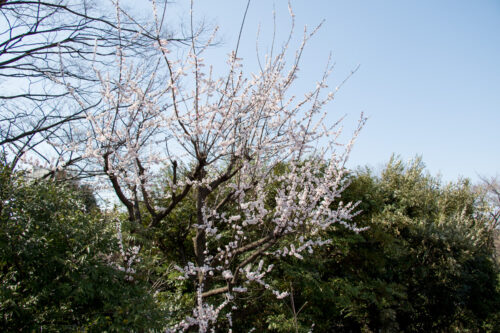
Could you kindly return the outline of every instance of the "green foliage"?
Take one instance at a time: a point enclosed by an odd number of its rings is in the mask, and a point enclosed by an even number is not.
[[[87,194],[76,191],[74,186],[59,186],[49,181],[28,181],[20,175],[12,173],[2,166],[0,181],[0,326],[7,331],[19,330],[78,331],[82,330],[105,331],[141,330],[158,327],[160,313],[142,281],[127,281],[123,272],[117,269],[113,261],[118,251],[117,242],[104,217],[96,210],[90,212],[86,209],[84,199]]]
[[[492,232],[485,226],[482,197],[474,192],[467,180],[445,185],[428,175],[419,158],[407,165],[394,158],[377,177],[368,168],[349,175],[350,186],[343,194],[342,201],[360,201],[359,208],[362,212],[354,218],[358,226],[369,228],[358,234],[336,224],[324,233],[333,242],[300,260],[289,256],[278,261],[270,277],[273,289],[293,291],[289,297],[279,300],[262,286],[248,284],[249,292],[232,301],[236,307],[232,314],[233,331],[307,332],[311,330],[318,332],[419,332],[452,330],[494,332],[499,330],[500,287],[497,268],[492,258]],[[171,326],[189,315],[195,300],[194,286],[191,280],[179,280],[175,265],[183,265],[193,257],[190,234],[183,227],[183,222],[194,218],[194,200],[189,198],[172,212],[166,221],[150,232],[142,232],[141,226],[123,223],[125,247],[133,244],[142,246],[133,281],[129,281],[117,267],[119,252],[114,228],[92,202],[90,193],[71,183],[65,186],[52,181],[30,181],[2,167],[0,177],[0,324],[5,330],[102,331],[146,331]],[[228,329],[228,321],[222,313],[219,328]]]
[[[273,272],[275,282],[284,281],[276,287],[286,291],[293,284],[294,294],[283,300],[277,300],[270,295],[261,296],[262,290],[253,291],[256,302],[242,302],[234,317],[238,331],[254,327],[259,331],[306,331],[314,324],[314,331],[323,332],[401,332],[429,332],[448,330],[495,332],[500,329],[497,311],[500,304],[500,290],[498,286],[498,271],[492,258],[491,233],[483,219],[481,196],[473,191],[468,181],[462,180],[452,184],[443,185],[439,180],[427,174],[420,159],[416,159],[407,165],[396,159],[392,159],[378,177],[368,169],[360,170],[350,176],[351,185],[343,194],[342,201],[361,201],[359,207],[363,211],[354,219],[359,226],[369,227],[366,231],[356,234],[340,226],[333,227],[327,233],[332,242],[328,247],[319,249],[303,261],[288,258],[280,262]],[[303,305],[302,311],[296,315],[298,324],[293,323],[294,313]],[[291,305],[291,296],[296,310]]]

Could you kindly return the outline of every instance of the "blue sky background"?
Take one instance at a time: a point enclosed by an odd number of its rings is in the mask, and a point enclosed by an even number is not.
[[[294,93],[306,92],[320,77],[331,51],[336,67],[330,86],[335,87],[360,63],[360,68],[339,92],[335,101],[328,106],[332,121],[347,113],[346,131],[351,130],[362,111],[369,117],[368,123],[360,135],[351,156],[350,166],[367,165],[377,168],[386,163],[393,153],[399,154],[406,160],[420,154],[432,174],[440,173],[446,181],[462,176],[478,181],[478,175],[493,176],[500,172],[500,0],[460,1],[456,0],[380,1],[295,0],[291,2],[296,18],[296,42],[300,40],[302,28],[306,25],[311,28],[325,19],[321,29],[309,44],[304,55],[298,81]],[[261,26],[260,48],[264,54],[273,30],[273,7],[276,13],[278,46],[289,32],[290,22],[286,1],[252,0],[246,20],[239,54],[251,68],[255,63],[256,30]],[[235,45],[247,0],[195,1],[195,16],[219,27],[222,44],[207,56],[208,62],[224,66],[225,56]],[[181,7],[189,1],[178,1],[171,10],[178,11],[179,17],[189,9]]]

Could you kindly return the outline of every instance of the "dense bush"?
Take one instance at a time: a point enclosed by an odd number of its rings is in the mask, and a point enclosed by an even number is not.
[[[396,159],[392,159],[378,177],[367,169],[359,170],[351,175],[352,185],[343,193],[343,200],[362,200],[359,207],[362,212],[355,219],[360,226],[369,227],[366,231],[355,234],[338,225],[327,232],[333,243],[325,250],[320,250],[309,256],[306,261],[286,260],[281,262],[273,273],[286,279],[279,287],[284,289],[293,287],[293,295],[282,301],[277,301],[270,295],[259,296],[262,290],[254,290],[255,303],[241,302],[239,311],[233,315],[238,331],[254,326],[259,331],[307,331],[312,327],[319,332],[379,332],[431,332],[448,330],[473,331],[496,331],[500,329],[497,312],[500,304],[497,275],[498,271],[492,258],[491,235],[481,212],[482,199],[466,181],[445,185],[436,178],[427,175],[419,158],[407,165]]]
[[[366,168],[350,174],[351,186],[344,192],[343,201],[360,201],[355,222],[366,230],[357,234],[337,224],[324,233],[332,242],[326,248],[318,249],[301,260],[290,257],[278,261],[270,276],[272,288],[291,291],[290,296],[280,300],[260,286],[248,284],[249,293],[233,300],[232,331],[308,332],[374,332],[499,331],[500,325],[498,311],[500,304],[497,267],[492,259],[491,231],[485,224],[482,198],[465,180],[447,185],[428,175],[419,159],[407,165],[394,158],[378,176]],[[195,301],[194,283],[180,279],[174,265],[184,265],[189,252],[188,236],[178,221],[192,218],[193,208],[187,204],[176,209],[167,221],[154,230],[154,238],[138,226],[123,222],[123,238],[142,247],[140,262],[135,264],[136,272],[132,281],[119,269],[120,251],[113,223],[99,211],[89,194],[73,183],[62,186],[50,181],[29,180],[2,167],[0,181],[0,326],[6,330],[109,331],[139,331],[158,330],[176,323],[190,313]],[[223,331],[229,328],[229,319],[222,315],[219,325]]]
[[[13,174],[4,166],[0,176],[0,326],[3,330],[70,331],[84,330],[103,331],[139,330],[157,327],[160,318],[158,310],[144,283],[139,280],[129,281],[113,261],[118,252],[117,240],[107,221],[98,210],[89,211],[85,201],[89,193],[81,193],[73,186],[60,186],[50,181],[34,180],[28,181],[19,174]]]

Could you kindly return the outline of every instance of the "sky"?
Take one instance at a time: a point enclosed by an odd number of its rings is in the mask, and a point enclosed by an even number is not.
[[[368,118],[368,122],[358,137],[349,162],[350,167],[367,165],[379,170],[389,159],[392,154],[397,154],[406,161],[420,154],[429,171],[435,175],[440,174],[444,181],[451,181],[464,176],[478,182],[479,176],[492,176],[500,174],[500,48],[500,0],[444,0],[382,1],[292,0],[291,5],[295,15],[296,32],[294,40],[298,46],[304,25],[310,30],[324,20],[320,29],[306,47],[294,93],[304,93],[320,79],[330,53],[335,64],[331,87],[338,85],[359,65],[359,69],[342,87],[328,108],[328,121],[333,121],[346,114],[344,123],[347,133],[353,129],[362,111]],[[273,28],[273,10],[276,14],[276,45],[281,45],[290,30],[290,18],[287,1],[252,0],[245,21],[239,53],[249,66],[255,65],[257,32],[260,26],[259,48],[262,54],[269,50]],[[195,18],[220,27],[219,38],[220,44],[208,55],[207,62],[224,65],[226,54],[235,47],[247,0],[201,0],[194,3]],[[181,7],[186,1],[178,1],[176,5],[181,17],[189,9]]]

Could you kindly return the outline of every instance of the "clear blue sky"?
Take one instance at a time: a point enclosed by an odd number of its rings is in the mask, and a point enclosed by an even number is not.
[[[329,105],[332,120],[347,113],[346,130],[355,123],[361,111],[369,117],[369,121],[359,137],[351,157],[350,166],[369,165],[376,168],[387,162],[392,153],[400,154],[405,160],[420,154],[432,174],[441,173],[444,180],[453,180],[460,176],[468,177],[476,181],[478,174],[492,176],[500,172],[500,0],[467,1],[463,0],[363,1],[358,0],[340,1],[335,0],[307,1],[291,1],[296,16],[297,40],[304,25],[312,27],[325,20],[322,28],[310,43],[304,55],[296,92],[304,91],[319,79],[330,51],[337,66],[331,82],[333,87],[344,79],[353,68],[360,64],[360,69],[339,92],[335,101]],[[223,44],[217,49],[218,56],[211,57],[210,61],[224,63],[224,57],[235,44],[247,0],[201,0],[195,2],[195,16],[220,26]],[[290,27],[286,1],[252,0],[244,29],[240,56],[251,62],[255,59],[255,40],[257,28],[261,24],[261,34],[268,37],[272,32],[272,14],[274,6],[277,17],[278,40],[282,40]],[[270,41],[264,37],[260,44],[263,51]]]

